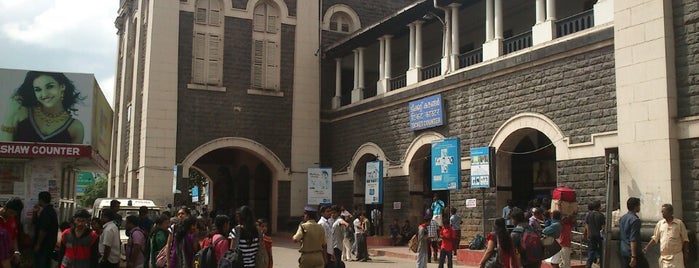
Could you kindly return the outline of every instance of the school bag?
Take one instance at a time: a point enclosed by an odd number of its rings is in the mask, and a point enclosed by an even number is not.
[[[217,264],[215,256],[215,246],[221,241],[227,237],[221,236],[220,237],[211,243],[210,243],[205,247],[199,250],[195,255],[195,260],[198,264],[198,266],[195,263],[195,267],[208,267],[212,267]]]
[[[416,234],[412,236],[408,243],[409,250],[415,253],[419,252],[418,251],[418,245],[419,243],[417,234]]]
[[[484,237],[479,234],[477,234],[473,239],[469,245],[469,249],[474,250],[479,250],[483,248],[485,244]]]
[[[235,245],[234,249],[230,249],[226,252],[224,254],[219,260],[217,264],[218,268],[243,268],[243,257],[242,252],[239,246],[240,242],[240,237],[242,234],[240,225],[235,227],[235,232],[236,236]]]
[[[268,268],[269,266],[269,254],[265,246],[264,237],[264,235],[260,234],[261,237],[259,239],[258,246],[258,250],[255,259],[256,268]]]
[[[524,227],[518,226],[512,231],[521,234],[518,247],[525,252],[520,252],[522,258],[525,263],[534,263],[542,261],[544,259],[544,250],[543,245],[541,239],[539,235],[534,229],[529,226]]]

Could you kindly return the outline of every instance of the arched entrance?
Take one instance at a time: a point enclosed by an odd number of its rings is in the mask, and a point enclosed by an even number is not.
[[[504,174],[497,174],[499,191],[506,199],[512,199],[515,206],[525,209],[531,206],[533,202],[543,202],[550,201],[551,190],[556,187],[556,148],[552,142],[544,133],[532,128],[523,128],[513,132],[506,138],[497,151],[497,160],[500,167],[497,171],[504,171]]]
[[[270,232],[276,232],[277,227],[279,195],[277,183],[280,177],[285,175],[288,171],[278,157],[271,151],[264,146],[250,139],[232,137],[213,140],[198,147],[187,155],[182,163],[183,174],[188,174],[190,168],[197,168],[210,176],[210,210],[234,215],[235,209],[243,205],[249,206],[254,210],[256,218],[265,218],[270,221]]]
[[[431,145],[432,141],[437,140],[444,139],[444,136],[435,132],[425,132],[416,138],[409,147],[407,151],[406,157],[408,165],[406,172],[408,175],[410,200],[408,218],[412,224],[416,224],[422,221],[426,209],[431,205],[433,196],[435,191],[432,191],[431,176]],[[436,191],[448,207],[449,201],[449,191]]]

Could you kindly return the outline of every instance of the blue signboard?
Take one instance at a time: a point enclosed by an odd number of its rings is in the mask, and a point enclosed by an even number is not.
[[[443,125],[444,121],[443,102],[440,94],[428,97],[419,100],[413,101],[409,103],[409,118],[410,130],[414,131]]]
[[[472,148],[470,152],[471,156],[471,175],[470,182],[471,188],[487,188],[491,187],[491,180],[493,179],[492,168],[494,165],[492,158],[494,151],[494,147],[481,147],[477,148]]]
[[[461,170],[460,161],[460,140],[457,138],[451,138],[432,142],[431,159],[432,178],[431,190],[448,190],[459,189],[461,188],[460,175]]]
[[[377,160],[378,161],[366,162],[366,171],[365,204],[383,204],[383,161]]]

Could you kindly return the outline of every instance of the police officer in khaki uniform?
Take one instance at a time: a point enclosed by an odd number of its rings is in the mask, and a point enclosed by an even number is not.
[[[303,221],[299,226],[296,233],[293,237],[294,242],[302,243],[300,249],[301,255],[299,259],[299,268],[324,268],[326,262],[326,251],[327,245],[324,228],[315,221],[317,212],[317,210],[310,206],[306,206],[304,214]]]

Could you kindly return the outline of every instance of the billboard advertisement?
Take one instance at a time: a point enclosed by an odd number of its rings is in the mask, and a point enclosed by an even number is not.
[[[494,156],[494,147],[479,147],[477,148],[472,148],[470,152],[471,158],[471,178],[470,182],[471,188],[489,188],[493,184]]]
[[[71,157],[90,157],[93,151],[106,160],[109,156],[113,113],[92,74],[87,74],[8,69],[0,69],[0,120],[0,145],[3,149],[0,156]],[[82,150],[83,146],[91,146],[92,150]]]
[[[383,161],[377,159],[377,161],[366,162],[366,167],[365,204],[383,204]]]
[[[308,180],[308,193],[307,202],[309,205],[328,204],[332,203],[332,168],[308,168],[307,172]]]
[[[452,190],[461,188],[460,174],[461,170],[460,162],[460,140],[457,138],[449,138],[447,139],[433,141],[431,145],[431,162],[432,178],[431,183],[432,185],[431,190]]]

